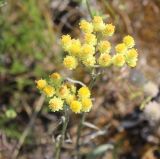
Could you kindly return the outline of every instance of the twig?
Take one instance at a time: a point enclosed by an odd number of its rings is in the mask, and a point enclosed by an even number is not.
[[[18,143],[13,152],[12,159],[16,159],[23,144],[31,129],[34,123],[36,118],[42,107],[44,102],[44,98],[45,99],[43,95],[35,102],[34,106],[35,104],[35,110],[32,115],[31,119],[26,128],[22,134],[20,138]]]

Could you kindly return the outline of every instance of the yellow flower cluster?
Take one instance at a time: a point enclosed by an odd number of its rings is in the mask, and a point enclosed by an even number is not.
[[[92,101],[90,97],[91,95],[89,88],[85,86],[81,87],[78,91],[75,85],[64,80],[59,73],[52,73],[49,77],[49,79],[48,80],[42,79],[36,81],[37,88],[48,97],[49,97],[49,106],[50,110],[54,112],[63,110],[65,105],[69,105],[67,106],[75,113],[89,112],[91,110],[93,103],[92,105]]]
[[[85,112],[89,112],[91,110],[92,106],[92,102],[90,96],[91,95],[90,91],[88,87],[84,86],[85,87],[82,87],[78,90],[77,99],[74,100],[70,102],[70,108],[73,112],[78,113]]]
[[[137,63],[138,57],[138,53],[136,49],[132,47],[136,46],[135,45],[135,43],[133,37],[129,35],[128,35],[123,38],[123,42],[116,45],[115,49],[116,51],[116,55],[114,55],[113,60],[113,64],[119,67],[121,67],[126,63],[131,67],[135,67]]]
[[[84,35],[82,41],[79,40],[81,39],[72,39],[70,35],[63,35],[61,39],[61,41],[63,48],[68,54],[65,58],[64,57],[63,63],[65,67],[71,70],[75,69],[78,65],[80,63],[81,63],[87,67],[93,67],[97,66],[104,67],[108,67],[112,64],[117,67],[121,67],[125,64],[127,64],[131,67],[135,67],[137,62],[138,55],[137,50],[133,48],[135,46],[135,42],[132,36],[128,35],[124,37],[122,43],[117,44],[113,50],[110,42],[106,38],[113,35],[115,31],[115,26],[111,24],[105,24],[101,16],[94,16],[92,21],[81,20],[80,24],[79,25]],[[115,49],[115,53],[113,52]]]

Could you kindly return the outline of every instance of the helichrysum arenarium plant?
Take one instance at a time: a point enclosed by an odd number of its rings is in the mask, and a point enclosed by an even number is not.
[[[90,111],[92,107],[91,92],[95,79],[99,74],[93,70],[98,67],[99,69],[112,66],[121,67],[127,65],[130,67],[135,67],[137,63],[138,55],[137,50],[133,47],[135,47],[135,41],[131,35],[127,35],[123,37],[121,42],[115,46],[109,41],[109,37],[114,35],[115,31],[115,26],[112,24],[106,24],[103,20],[101,16],[94,16],[91,21],[81,20],[79,24],[81,30],[83,34],[83,37],[79,39],[75,39],[68,35],[63,35],[61,39],[61,43],[63,48],[67,55],[64,57],[63,62],[64,65],[67,69],[72,70],[76,69],[80,64],[87,68],[91,68],[92,72],[91,75],[95,74],[94,75],[88,87],[87,86],[83,86],[79,89],[72,83],[65,80],[60,74],[56,73],[51,74],[48,80],[42,79],[36,81],[38,88],[49,98],[48,103],[50,110],[54,112],[59,111],[64,111],[65,115],[65,119],[62,130],[61,138],[58,142],[56,153],[56,159],[60,159],[60,150],[63,142],[68,120],[68,114],[67,112],[69,109],[73,112],[82,114],[82,116],[78,127],[76,145],[77,154],[77,158],[79,158],[79,141],[81,133],[82,126],[85,119],[85,113]]]

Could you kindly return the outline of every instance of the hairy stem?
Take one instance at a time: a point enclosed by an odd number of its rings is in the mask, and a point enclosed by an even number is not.
[[[75,158],[79,159],[80,156],[79,155],[80,141],[81,133],[81,129],[82,131],[84,120],[85,122],[86,113],[82,113],[81,116],[80,120],[77,131],[77,135],[76,146],[76,151],[77,155],[76,153],[77,157]]]
[[[80,152],[79,154],[80,142],[81,132],[83,127],[83,123],[85,122],[86,113],[82,113],[81,116],[77,131],[77,135],[76,146],[76,159],[80,159]],[[91,75],[92,78],[89,84],[89,87],[90,91],[91,91],[98,77],[98,75],[94,74],[95,69],[93,69]]]
[[[82,113],[81,116],[77,131],[77,135],[76,146],[76,159],[80,159],[80,152],[79,154],[80,142],[81,132],[83,127],[83,123],[85,122],[86,113]],[[96,80],[97,76],[94,76],[94,73],[95,69],[93,69],[91,75],[92,78],[89,85],[89,87],[90,91],[93,87]],[[91,11],[89,2],[90,1],[86,0],[86,3],[87,9],[91,18],[92,20],[93,18],[92,11]]]
[[[59,138],[58,143],[56,147],[56,152],[55,159],[60,159],[61,150],[65,137],[65,135],[68,123],[69,119],[68,111],[67,108],[68,110],[67,106],[65,106],[64,113],[63,127],[62,127],[60,139]]]

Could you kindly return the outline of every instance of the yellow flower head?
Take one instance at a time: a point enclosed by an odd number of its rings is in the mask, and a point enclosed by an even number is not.
[[[92,103],[91,99],[89,98],[82,98],[81,103],[82,101],[82,112],[89,112],[91,109],[93,104]]]
[[[63,45],[67,44],[71,42],[71,38],[70,35],[63,35],[61,39],[62,45]]]
[[[133,67],[135,67],[137,64],[137,59],[131,61],[127,61],[128,66]]]
[[[70,55],[75,56],[79,56],[79,54],[81,50],[81,44],[79,39],[72,39],[71,46],[70,44],[69,51]]]
[[[109,54],[105,53],[104,53],[102,54],[101,54],[98,60],[99,65],[103,67],[109,66],[111,64],[112,60],[111,56]]]
[[[89,88],[85,86],[81,87],[78,91],[78,96],[81,98],[86,98],[90,97],[91,94]]]
[[[62,85],[59,90],[59,96],[63,99],[67,98],[69,94],[69,90],[66,85]]]
[[[137,50],[133,48],[129,50],[128,51],[125,55],[126,57],[126,61],[131,61],[137,59],[138,55]]]
[[[123,42],[127,47],[128,48],[132,48],[135,44],[133,37],[129,35],[128,35],[123,38]]]
[[[98,16],[94,16],[93,21],[93,25],[95,33],[96,32],[103,31],[105,27],[105,25],[103,21],[102,17]]]
[[[98,45],[98,49],[100,52],[101,53],[109,53],[111,49],[111,45],[109,41],[100,41],[100,43]]]
[[[73,100],[70,105],[70,109],[74,112],[76,113],[80,113],[82,108],[82,106],[81,102],[77,101],[78,100]]]
[[[135,67],[137,63],[138,55],[137,50],[133,48],[129,50],[128,51],[125,56],[126,57],[126,61],[129,66],[131,67]]]
[[[118,54],[114,55],[114,56],[112,60],[113,64],[118,67],[122,67],[125,63],[125,58],[123,54]]]
[[[47,84],[46,80],[41,79],[36,81],[37,87],[39,89],[43,89]]]
[[[84,36],[85,40],[85,44],[86,43],[90,45],[94,45],[93,46],[97,44],[97,40],[95,35],[90,33],[86,33]]]
[[[115,48],[116,52],[120,54],[122,54],[126,53],[127,49],[126,45],[123,43],[119,43],[121,44],[117,44]]]
[[[83,64],[87,67],[93,67],[95,65],[96,61],[95,57],[91,55],[89,56],[86,57],[88,58],[85,58],[82,60]]]
[[[60,80],[61,79],[61,75],[59,73],[55,72],[56,73],[52,73],[50,76],[50,78],[52,78],[54,80]]]
[[[44,87],[43,91],[48,97],[52,97],[55,93],[55,91],[54,87],[53,87],[49,85],[48,85]]]
[[[111,24],[106,24],[104,30],[103,31],[103,35],[112,36],[114,34],[115,30],[115,26]]]
[[[69,69],[71,70],[76,68],[78,64],[78,62],[76,58],[72,56],[66,56],[63,61],[64,66]]]
[[[72,101],[76,99],[75,95],[69,94],[67,98],[65,100],[68,105],[70,105]]]
[[[71,44],[71,40],[72,42],[70,35],[63,35],[61,39],[61,42],[63,47],[65,51],[69,51],[69,48]]]
[[[49,108],[52,109],[50,110],[54,112],[57,111],[64,109],[63,108],[63,100],[60,99],[62,98],[54,97],[51,99],[50,98],[49,104]]]
[[[80,55],[81,58],[86,57],[90,55],[93,55],[95,52],[95,48],[91,45],[87,44],[83,44],[85,45],[82,45],[82,47]]]
[[[86,33],[90,33],[93,32],[93,27],[92,23],[90,23],[85,20],[81,20],[80,24],[78,25],[80,25],[80,29],[84,32]]]

